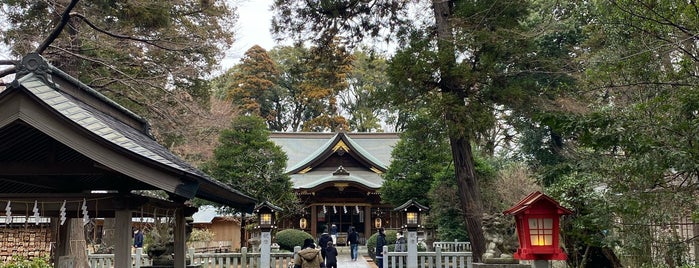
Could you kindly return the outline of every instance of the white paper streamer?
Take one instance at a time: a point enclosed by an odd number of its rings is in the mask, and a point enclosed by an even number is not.
[[[66,201],[64,200],[60,209],[60,225],[64,225],[65,221],[66,221],[66,210],[65,205],[66,207]]]
[[[12,218],[11,213],[12,215],[11,208],[11,201],[8,200],[5,210],[6,214],[6,217],[5,224],[9,224],[12,223]]]
[[[38,202],[35,200],[34,206],[32,212],[33,210],[33,216],[35,221],[35,225],[38,225],[39,223],[40,217],[39,213]]]
[[[87,209],[86,201],[84,198],[83,203],[81,209],[82,207],[83,220],[83,224],[86,225],[89,221],[89,217]]]

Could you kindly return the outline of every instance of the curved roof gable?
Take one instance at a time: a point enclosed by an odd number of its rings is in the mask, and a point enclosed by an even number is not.
[[[20,120],[91,159],[110,169],[173,194],[187,199],[198,197],[219,203],[248,210],[253,208],[255,199],[212,178],[175,155],[151,137],[146,121],[90,88],[52,66],[38,54],[29,54],[23,61],[15,81],[4,91],[0,94],[0,100],[4,99],[9,101],[12,96],[26,95],[34,101],[6,108],[17,116],[6,115],[5,119],[0,118],[0,127]],[[84,133],[88,136],[80,136],[68,133]],[[37,105],[44,108],[26,110]],[[52,114],[58,117],[51,117],[46,114]]]
[[[372,155],[360,145],[343,132],[341,132],[336,134],[324,144],[306,158],[295,165],[287,169],[289,174],[302,174],[310,171],[317,166],[321,164],[332,155],[339,152],[347,153],[364,165],[369,169],[378,174],[384,173],[387,169],[387,165]]]

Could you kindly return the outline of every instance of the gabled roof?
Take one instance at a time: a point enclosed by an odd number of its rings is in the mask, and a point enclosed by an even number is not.
[[[383,182],[381,175],[385,172],[391,160],[391,153],[399,138],[398,133],[349,133],[345,132],[333,133],[311,133],[307,132],[293,133],[277,133],[270,134],[270,139],[282,148],[288,156],[287,167],[286,171],[291,177],[295,189],[312,189],[324,184],[334,184],[343,185],[347,183],[354,183],[371,190],[380,188]]]
[[[538,191],[534,191],[536,192],[531,193],[511,208],[503,212],[506,215],[515,215],[520,214],[524,212],[528,209],[537,205],[541,205],[543,201],[543,203],[547,204],[556,208],[559,214],[572,214],[572,211],[566,208],[561,206],[557,201],[546,195]]]
[[[42,176],[70,180],[76,189],[100,189],[106,184],[120,184],[121,190],[161,189],[176,197],[187,199],[195,197],[250,211],[254,206],[254,199],[214,179],[182,160],[157,142],[151,135],[146,121],[49,64],[40,55],[31,54],[23,59],[16,79],[7,89],[0,93],[0,139],[0,144],[9,144],[0,148],[0,154],[12,154],[25,155],[23,159],[4,159],[5,163],[23,163],[21,168],[9,169],[0,169],[0,182],[11,181],[15,184],[23,178],[34,176],[31,165],[46,165],[35,155],[30,155],[26,150],[52,151],[58,148],[74,156],[60,160],[68,163],[73,159],[80,159],[89,170],[80,176],[62,177],[60,167],[44,171]],[[21,191],[46,192],[65,190],[57,185],[30,188],[26,186]],[[41,140],[22,140],[17,134],[29,133]],[[45,182],[59,184],[62,180],[48,180]],[[20,148],[19,143],[33,148]],[[10,143],[6,143],[8,139],[15,139]]]
[[[423,205],[419,203],[413,199],[410,199],[403,204],[395,208],[394,211],[399,211],[407,209],[409,207],[413,206],[417,208],[421,211],[429,211],[429,207]]]
[[[390,154],[395,144],[398,140],[398,135],[395,133],[352,133],[341,132],[337,133],[272,133],[269,138],[282,147],[289,157],[287,165],[287,173],[292,174],[308,172],[323,161],[339,150],[343,150],[348,153],[352,154],[356,159],[361,161],[366,165],[375,168],[375,172],[380,173],[384,172],[390,163]]]

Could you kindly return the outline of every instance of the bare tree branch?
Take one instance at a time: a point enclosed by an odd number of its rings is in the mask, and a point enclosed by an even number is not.
[[[124,35],[112,33],[100,28],[91,22],[85,17],[81,14],[77,13],[73,13],[69,15],[71,16],[79,18],[84,22],[90,27],[95,30],[99,32],[114,38],[124,39],[136,41],[151,45],[164,50],[171,51],[184,51],[190,48],[179,49],[171,48],[160,45],[155,41],[161,41],[154,39],[148,39],[140,38]]]
[[[2,70],[0,70],[0,78],[11,74],[16,73],[16,67],[12,67]]]
[[[63,13],[61,17],[61,21],[56,26],[52,32],[44,41],[35,51],[37,54],[41,54],[59,35],[62,31],[65,26],[68,22],[70,18],[70,13],[72,9],[76,6],[79,0],[71,0],[70,4],[66,8]]]

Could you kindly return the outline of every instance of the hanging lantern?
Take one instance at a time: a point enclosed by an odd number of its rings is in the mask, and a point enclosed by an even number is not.
[[[381,218],[375,218],[374,223],[374,227],[377,228],[377,229],[382,227],[382,222]]]

